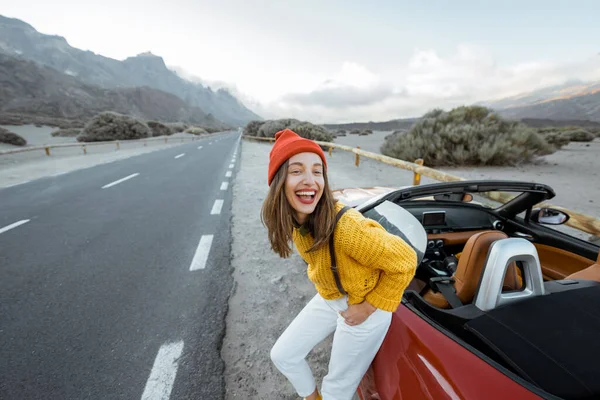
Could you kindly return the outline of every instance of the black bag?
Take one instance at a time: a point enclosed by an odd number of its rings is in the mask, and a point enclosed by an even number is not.
[[[335,253],[334,248],[334,240],[335,226],[334,230],[331,235],[329,242],[329,247],[331,262],[331,269],[334,275],[335,280],[339,291],[344,295],[348,294],[347,293],[342,286],[340,278],[337,270],[337,266]],[[338,213],[336,217],[336,225],[339,220],[344,213],[351,207],[345,205]]]

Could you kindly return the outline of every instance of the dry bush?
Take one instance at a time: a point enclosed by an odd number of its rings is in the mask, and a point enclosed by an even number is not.
[[[244,130],[244,135],[269,138],[273,138],[277,132],[285,129],[289,129],[295,132],[300,136],[309,139],[319,141],[332,142],[334,138],[334,134],[321,126],[312,124],[312,123],[295,119],[278,119],[280,120],[257,121],[252,121],[248,123]]]
[[[81,133],[81,129],[75,128],[69,128],[65,129],[60,129],[51,133],[52,137],[76,137]]]
[[[94,117],[85,127],[77,139],[80,142],[110,141],[115,140],[131,140],[147,138],[151,136],[151,131],[147,125],[129,116],[111,112],[104,112]]]
[[[187,133],[197,135],[207,134],[208,132],[204,129],[200,127],[192,126],[194,127],[190,127],[184,131]]]
[[[172,134],[184,132],[189,126],[188,124],[180,122],[176,122],[178,123],[166,123],[165,125],[170,129]]]
[[[258,135],[258,131],[260,128],[265,122],[266,121],[253,120],[248,123],[244,129],[243,134],[248,136],[252,136],[256,137]]]
[[[157,121],[149,121],[145,124],[151,129],[152,135],[154,137],[165,136],[169,136],[173,134],[172,130],[169,127],[164,124]]]
[[[578,130],[573,130],[564,132],[563,135],[568,136],[572,142],[590,142],[594,140],[595,139],[595,135],[585,130],[581,129],[576,129]]]
[[[0,127],[0,143],[4,143],[19,146],[24,146],[28,143],[27,142],[24,138],[19,135]]]
[[[530,162],[538,156],[552,153],[555,149],[536,131],[518,122],[503,119],[488,108],[474,106],[470,107],[459,107],[448,112],[438,109],[433,110],[426,114],[405,135],[393,134],[388,136],[381,148],[382,154],[408,161],[423,158],[426,166],[450,166],[513,165]]]

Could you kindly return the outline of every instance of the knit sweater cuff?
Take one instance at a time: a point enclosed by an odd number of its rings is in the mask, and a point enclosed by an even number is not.
[[[366,294],[365,298],[370,304],[376,307],[385,311],[394,312],[400,304],[401,300],[394,300],[385,298],[381,296],[374,290]]]

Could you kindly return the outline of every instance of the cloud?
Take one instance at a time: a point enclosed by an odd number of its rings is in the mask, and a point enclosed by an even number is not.
[[[257,112],[267,118],[295,117],[319,123],[379,120],[419,116],[433,108],[449,108],[494,99],[498,99],[555,85],[559,85],[569,80],[578,79],[583,81],[600,80],[600,56],[596,55],[587,60],[557,64],[545,61],[533,61],[511,65],[501,65],[486,48],[460,44],[455,52],[445,57],[432,49],[415,50],[405,65],[400,67],[388,76],[381,75],[356,62],[345,62],[338,72],[306,93],[289,93],[272,102],[256,104]]]
[[[320,106],[328,108],[343,110],[348,107],[361,106],[366,106],[375,103],[381,102],[394,95],[393,87],[381,82],[380,78],[359,64],[347,62],[343,64],[340,72],[335,76],[327,80],[313,90],[308,93],[292,93],[284,96],[279,100],[283,105],[314,106]]]

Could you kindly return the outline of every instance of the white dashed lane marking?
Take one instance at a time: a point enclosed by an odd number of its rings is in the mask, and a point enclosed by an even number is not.
[[[220,199],[216,200],[211,211],[211,215],[217,215],[221,213],[222,205],[223,207],[224,200]]]
[[[230,170],[232,168],[234,168],[234,164],[230,164],[229,166]]]
[[[152,369],[141,398],[143,400],[169,399],[178,369],[178,362],[183,350],[183,341],[179,341],[174,343],[166,343],[161,346],[157,355]]]
[[[199,146],[198,149],[202,149],[203,146]]]
[[[30,221],[28,218],[27,220],[23,220],[19,221],[0,229],[0,234],[4,233],[10,230],[29,222]]]
[[[181,157],[185,156],[185,153],[181,153],[183,154],[180,154],[176,156],[175,155],[175,159],[181,158]]]
[[[134,173],[136,174],[133,174],[121,179],[106,185],[101,188],[103,189],[109,188],[111,187],[126,181],[135,177],[139,175],[139,173]]]
[[[205,269],[208,258],[212,244],[213,239],[213,235],[203,235],[201,238],[194,256],[190,267],[190,271],[193,271],[201,269]]]
[[[223,191],[228,189],[228,182],[222,182],[220,189],[221,190]]]
[[[227,177],[231,177],[232,175],[232,171],[227,171],[226,176]]]

